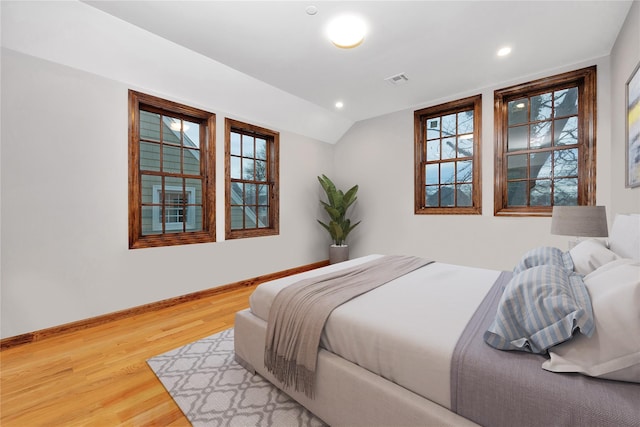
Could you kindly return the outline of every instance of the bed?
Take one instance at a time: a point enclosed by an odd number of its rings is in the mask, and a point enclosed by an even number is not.
[[[550,255],[549,248],[526,255],[512,273],[433,262],[347,302],[334,310],[325,324],[318,353],[314,396],[283,386],[265,366],[265,344],[269,312],[279,291],[297,282],[375,261],[383,255],[371,255],[259,285],[250,298],[250,308],[237,313],[235,321],[235,348],[237,360],[248,369],[262,375],[331,426],[520,425],[640,425],[640,367],[640,283],[640,230],[640,215],[617,215],[612,229],[609,248],[594,240],[587,240],[566,253],[557,249]],[[502,332],[496,325],[505,296],[519,277],[527,277],[538,271],[560,271],[553,262],[571,262],[572,280],[579,276],[592,296],[592,324],[574,315],[573,324],[580,324],[584,333],[571,329],[571,338],[537,354],[528,351],[503,351],[486,344]],[[604,355],[600,348],[614,349],[610,342],[624,344],[620,354]],[[608,360],[582,360],[592,353]],[[621,300],[612,314],[606,310]],[[524,345],[536,348],[534,338]],[[625,315],[631,319],[619,316],[626,303]]]

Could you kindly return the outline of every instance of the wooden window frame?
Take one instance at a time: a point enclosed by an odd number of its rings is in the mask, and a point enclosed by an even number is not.
[[[578,163],[578,178],[577,205],[595,205],[596,200],[596,139],[597,129],[596,122],[597,100],[596,92],[597,84],[597,73],[596,66],[589,67],[501,89],[494,92],[495,162],[494,216],[551,216],[553,205],[553,199],[550,206],[507,206],[507,161],[508,103],[513,100],[536,95],[551,91],[574,87],[578,88]]]
[[[481,175],[482,95],[477,95],[414,111],[414,214],[482,214],[481,200],[482,186]],[[427,119],[465,111],[470,109],[474,111],[473,140],[473,154],[471,158],[473,166],[472,179],[472,206],[432,207],[425,206],[425,167],[427,163],[426,156],[426,133],[425,124]],[[441,159],[438,163],[445,163]]]
[[[215,227],[215,114],[202,110],[139,92],[129,90],[128,98],[129,110],[129,248],[132,249],[212,242],[216,241]],[[202,231],[197,231],[176,232],[142,235],[142,202],[141,198],[142,190],[140,163],[140,109],[147,111],[153,111],[195,122],[200,123],[200,176],[202,180]],[[184,174],[174,174],[162,172],[152,172],[144,171],[144,173],[160,176],[187,176]]]
[[[233,239],[279,235],[279,132],[228,118],[225,118],[225,235],[226,239]],[[237,229],[232,229],[231,202],[231,135],[232,131],[249,134],[261,137],[267,141],[267,182],[270,188],[269,197],[269,227]]]

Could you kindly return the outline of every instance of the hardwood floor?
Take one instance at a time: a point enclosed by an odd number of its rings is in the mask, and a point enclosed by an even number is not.
[[[124,425],[147,426],[189,426],[188,422],[146,363],[148,358],[233,326],[235,312],[248,307],[248,297],[255,288],[255,285],[141,314],[85,329],[6,349],[0,352],[0,423],[3,427],[14,426],[74,426],[78,425],[105,426]]]

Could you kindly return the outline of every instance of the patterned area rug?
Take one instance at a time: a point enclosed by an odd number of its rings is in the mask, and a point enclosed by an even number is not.
[[[275,426],[279,427],[292,426],[326,426],[323,422],[259,375],[253,375],[234,360],[233,330],[232,328],[150,359],[146,361],[193,426]]]

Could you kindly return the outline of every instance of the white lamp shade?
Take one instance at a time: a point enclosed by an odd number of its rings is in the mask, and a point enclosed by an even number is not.
[[[608,237],[608,229],[606,215],[606,210],[604,206],[554,206],[552,212],[551,233],[558,235],[567,235],[581,237]]]

